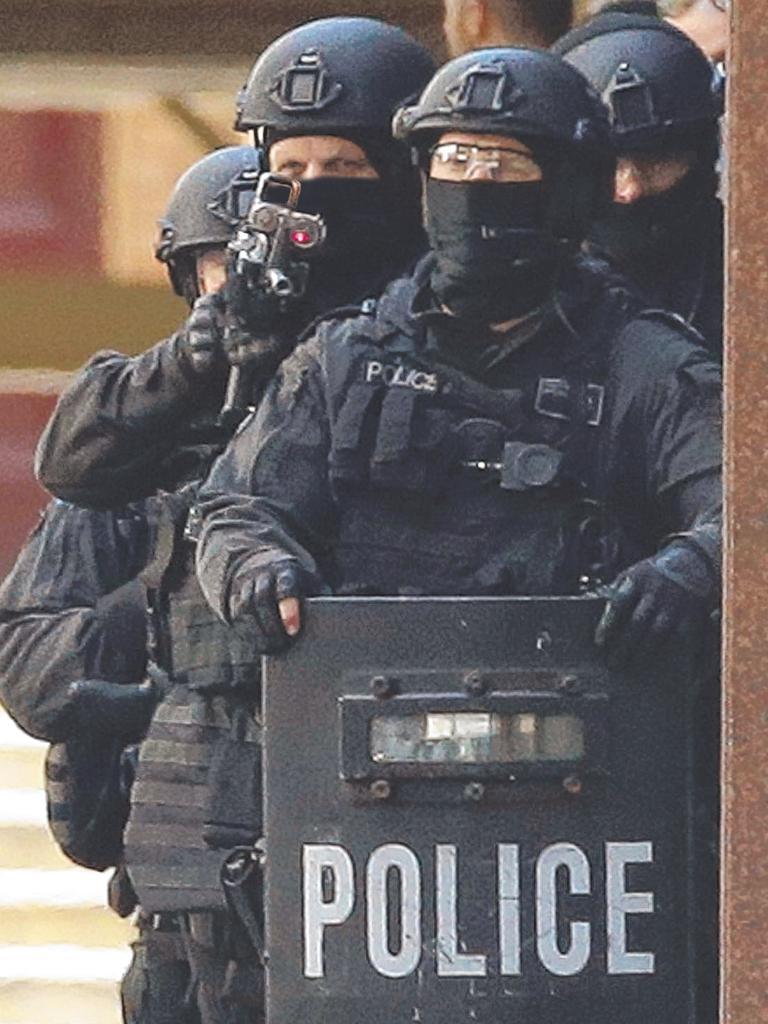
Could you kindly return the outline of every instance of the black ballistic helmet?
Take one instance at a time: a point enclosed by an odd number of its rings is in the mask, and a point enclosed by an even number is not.
[[[374,19],[357,17],[334,17],[309,22],[281,36],[264,51],[255,64],[237,102],[236,129],[257,131],[260,139],[272,132],[283,136],[308,134],[357,136],[364,132],[388,136],[392,115],[401,104],[419,92],[434,72],[435,64],[427,50],[401,29]]]
[[[545,178],[550,182],[552,199],[551,226],[556,237],[580,244],[593,220],[601,213],[612,197],[615,164],[610,138],[607,111],[586,79],[559,57],[544,51],[520,48],[491,48],[470,52],[451,61],[438,71],[415,105],[403,107],[394,118],[394,135],[413,146],[423,167],[427,165],[429,152],[441,134],[450,130],[514,136],[529,145],[544,167]]]
[[[588,79],[609,107],[613,140],[618,152],[653,150],[671,146],[714,147],[717,136],[717,121],[722,111],[721,79],[703,52],[688,36],[661,18],[606,12],[562,37],[552,48]]]
[[[197,281],[195,258],[198,252],[209,247],[226,245],[232,237],[235,225],[247,212],[255,187],[255,177],[260,168],[260,153],[250,146],[220,148],[207,155],[190,167],[177,182],[164,215],[159,222],[159,236],[155,248],[155,258],[166,264],[174,291],[192,303],[197,297]]]

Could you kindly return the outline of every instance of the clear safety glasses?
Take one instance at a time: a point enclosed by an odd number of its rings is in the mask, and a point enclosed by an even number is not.
[[[483,146],[449,142],[437,144],[431,151],[430,175],[433,179],[459,182],[490,179],[496,182],[523,182],[538,181],[542,179],[542,170],[531,154],[514,148]]]

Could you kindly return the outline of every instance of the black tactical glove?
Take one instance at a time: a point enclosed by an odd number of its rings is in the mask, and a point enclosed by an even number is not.
[[[298,632],[298,623],[294,632],[288,632],[280,613],[280,602],[290,598],[300,600],[307,592],[301,567],[295,562],[287,559],[270,566],[256,569],[252,572],[245,571],[234,581],[229,598],[229,614],[231,622],[249,616],[254,620],[257,646],[261,653],[272,653],[284,649],[290,636]]]
[[[179,336],[180,351],[187,365],[195,374],[206,375],[223,364],[223,345],[225,333],[224,308],[224,300],[221,294],[217,292],[203,296],[196,300],[184,328]]]
[[[277,296],[250,289],[244,279],[237,275],[231,275],[223,291],[223,295],[226,306],[226,327],[223,337],[223,346],[229,365],[253,371],[266,378],[272,375],[279,364],[293,346],[304,322],[297,307],[284,308],[284,301]]]
[[[238,322],[243,329],[255,335],[268,335],[279,328],[286,318],[287,312],[284,299],[277,295],[267,292],[249,282],[246,276],[235,273],[230,273],[222,292],[230,318]]]
[[[130,739],[140,739],[148,726],[160,695],[157,684],[149,678],[140,683],[132,684],[116,683],[98,679],[79,680],[69,685],[68,693],[78,729]]]
[[[613,661],[625,664],[656,649],[682,628],[701,632],[707,616],[714,608],[719,590],[717,575],[706,555],[697,546],[683,541],[674,542],[657,554],[630,567],[607,589],[608,603],[595,633],[595,643],[605,649]]]

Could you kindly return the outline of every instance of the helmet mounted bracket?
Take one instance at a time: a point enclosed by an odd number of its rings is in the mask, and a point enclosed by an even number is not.
[[[215,217],[234,228],[242,221],[250,208],[262,170],[258,168],[253,170],[245,170],[238,175],[210,201],[206,205],[207,210]]]
[[[517,87],[507,68],[503,64],[495,62],[477,63],[469,68],[455,85],[446,92],[446,101],[455,112],[472,111],[508,112],[524,98],[523,90]]]
[[[628,62],[623,61],[617,68],[603,95],[603,99],[610,111],[612,127],[617,131],[628,130],[636,131],[639,129],[657,127],[659,122],[650,85]]]
[[[336,101],[344,91],[343,84],[332,79],[320,53],[317,49],[309,49],[300,55],[296,61],[280,73],[272,84],[269,94],[275,103],[285,112],[323,110]]]

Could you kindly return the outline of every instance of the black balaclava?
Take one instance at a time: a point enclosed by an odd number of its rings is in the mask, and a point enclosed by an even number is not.
[[[406,151],[382,136],[345,133],[342,137],[359,145],[379,174],[379,179],[326,177],[302,182],[298,208],[303,212],[320,214],[326,223],[328,239],[311,268],[307,298],[315,314],[377,294],[389,280],[406,270],[424,250],[426,245],[418,207],[418,181],[408,161]],[[295,137],[294,133],[278,133],[269,131],[264,139],[269,147],[280,138]]]
[[[550,228],[550,190],[544,180],[524,183],[451,182],[427,178],[425,200],[426,230],[437,261],[430,281],[437,300],[455,315],[489,325],[521,317],[543,305],[552,290],[558,269],[560,246]]]
[[[670,265],[676,264],[684,253],[686,263],[691,257],[691,247],[709,226],[712,208],[716,206],[717,177],[711,159],[701,154],[694,166],[676,185],[662,193],[644,197],[632,203],[612,203],[605,216],[594,223],[589,236],[589,243],[608,254],[624,271],[642,283],[649,284],[660,275],[667,275]]]

